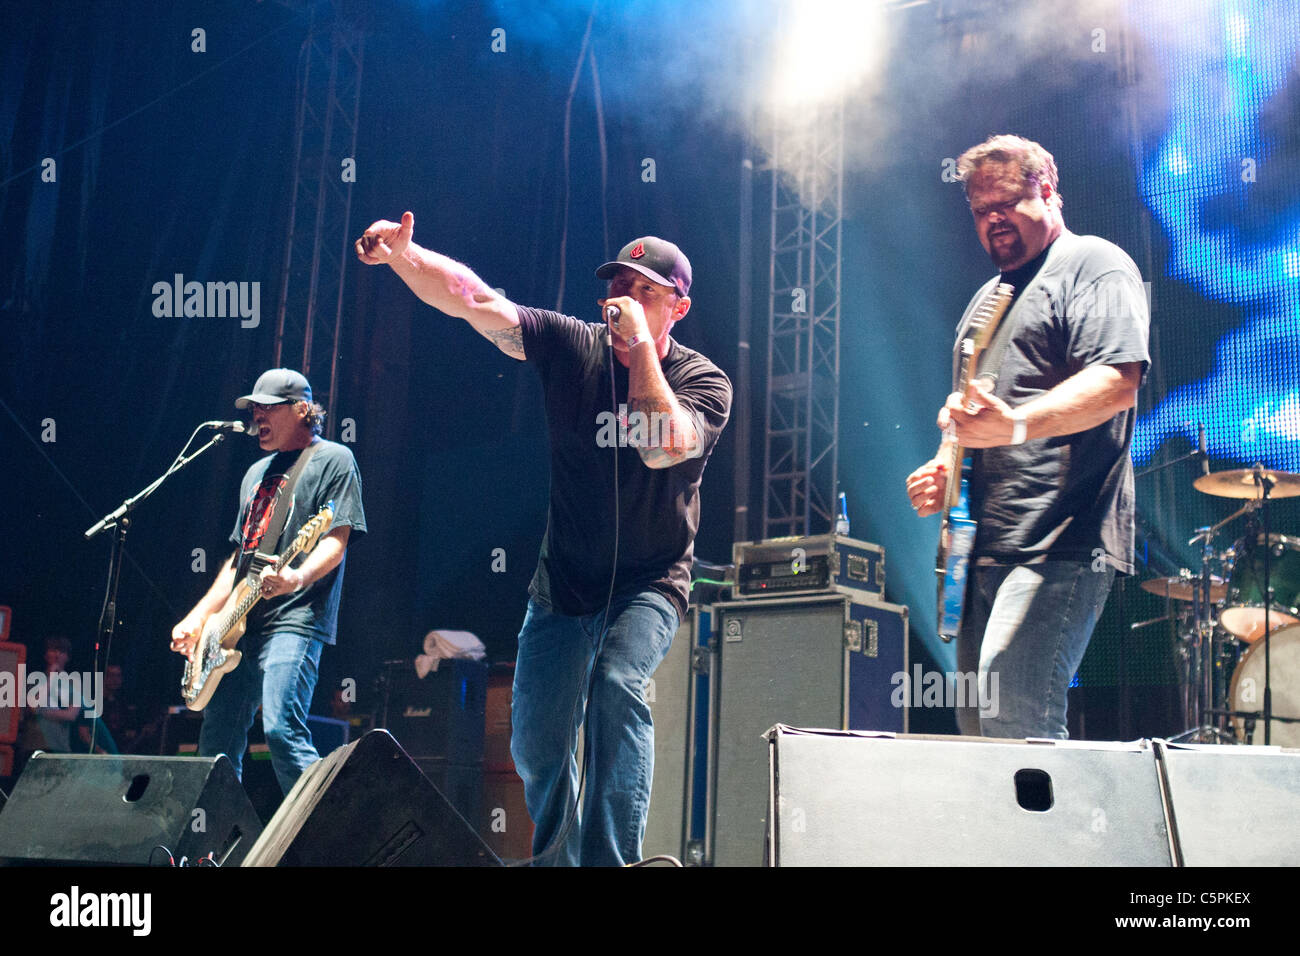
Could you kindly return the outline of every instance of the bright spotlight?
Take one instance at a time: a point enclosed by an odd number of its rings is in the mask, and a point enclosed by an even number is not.
[[[887,10],[882,0],[789,0],[783,6],[777,22],[774,65],[770,98],[773,107],[779,114],[803,107],[814,107],[839,97],[876,72],[886,57],[888,46],[886,31]]]

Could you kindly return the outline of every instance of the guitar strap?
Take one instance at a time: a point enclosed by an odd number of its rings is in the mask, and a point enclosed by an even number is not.
[[[981,358],[980,368],[972,374],[972,378],[990,378],[996,383],[1016,326],[1020,317],[1017,307],[1027,291],[1036,284],[1056,246],[1055,240],[1049,247],[1036,268],[1026,277],[1018,277],[1022,280],[1013,293],[1013,297],[1006,314]],[[996,281],[1008,281],[1009,276],[999,276]],[[1020,271],[1025,271],[1026,267],[1021,267]],[[1009,277],[1015,277],[1014,273]]]
[[[247,576],[258,576],[262,569],[271,563],[268,559],[277,553],[279,540],[289,515],[292,510],[294,489],[307,463],[323,442],[314,441],[301,451],[298,457],[286,476],[286,480],[279,490],[272,508],[272,514],[265,533],[261,539],[261,543],[273,549],[267,554],[255,551],[252,556],[243,558],[244,565],[243,574],[237,575],[237,579]]]

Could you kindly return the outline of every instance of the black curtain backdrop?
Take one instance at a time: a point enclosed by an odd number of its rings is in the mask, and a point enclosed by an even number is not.
[[[14,10],[4,48],[2,219],[10,239],[0,300],[6,347],[0,389],[4,473],[3,520],[13,542],[0,565],[0,602],[14,607],[14,636],[38,652],[43,637],[62,633],[74,639],[74,667],[89,669],[110,551],[106,535],[87,544],[80,532],[166,468],[198,421],[239,417],[232,403],[271,362],[291,179],[296,66],[308,19],[274,3],[68,3]],[[473,630],[496,660],[511,659],[546,513],[547,457],[539,389],[530,370],[504,356],[465,325],[421,305],[390,272],[348,261],[336,420],[352,419],[370,534],[349,549],[338,648],[324,656],[317,710],[345,677],[356,679],[363,701],[382,660],[417,654],[424,632],[437,626]],[[564,213],[563,114],[581,33],[568,52],[515,42],[503,56],[489,49],[495,21],[483,10],[409,4],[368,21],[352,231],[412,209],[418,242],[463,260],[517,302],[557,306]],[[573,111],[564,310],[592,319],[604,287],[591,272],[635,235],[660,234],[680,242],[695,264],[694,307],[678,339],[734,369],[738,140],[712,128],[667,123],[646,111],[606,116],[609,237],[604,234],[597,129],[586,68]],[[134,514],[119,595],[120,625],[111,656],[125,664],[128,694],[154,709],[176,702],[181,663],[166,648],[170,628],[200,596],[229,549],[240,475],[261,454],[249,439],[234,436],[176,476]],[[260,323],[246,329],[237,318],[158,318],[152,286],[179,273],[188,280],[260,282]],[[710,465],[698,551],[723,561],[730,550],[730,438],[724,438]],[[206,54],[190,50],[194,27],[206,29]],[[56,160],[56,183],[40,181],[45,156]],[[656,181],[641,179],[646,156],[656,160]]]

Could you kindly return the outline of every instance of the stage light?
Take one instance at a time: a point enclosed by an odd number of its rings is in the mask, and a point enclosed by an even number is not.
[[[889,45],[886,29],[886,5],[878,0],[795,0],[784,6],[778,18],[770,94],[771,107],[778,113],[814,107],[840,97],[876,72],[885,60]]]

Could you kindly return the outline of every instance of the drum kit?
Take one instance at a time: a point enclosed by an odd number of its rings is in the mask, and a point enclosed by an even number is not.
[[[1196,743],[1232,743],[1300,747],[1300,537],[1274,533],[1269,526],[1269,500],[1300,496],[1300,475],[1256,467],[1202,474],[1193,484],[1198,491],[1219,497],[1246,500],[1241,508],[1213,526],[1199,529],[1188,544],[1201,544],[1201,571],[1183,570],[1178,576],[1144,581],[1141,588],[1165,598],[1173,621],[1176,601],[1185,626],[1177,644],[1188,729],[1173,740]],[[1223,527],[1247,514],[1246,534],[1224,551],[1215,550],[1214,540]]]

